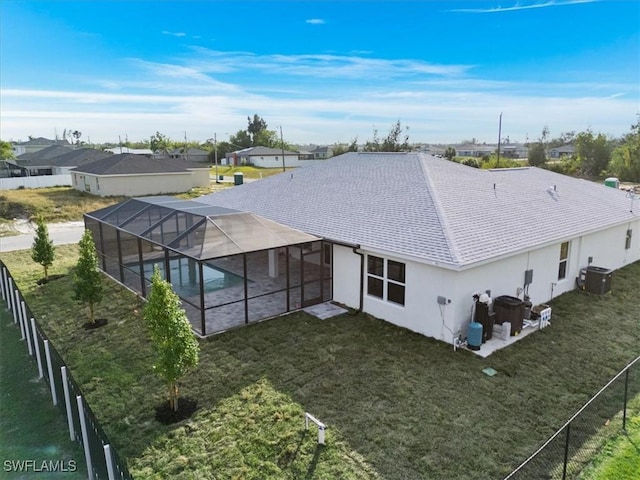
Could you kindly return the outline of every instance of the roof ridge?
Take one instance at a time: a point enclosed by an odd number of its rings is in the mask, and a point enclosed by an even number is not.
[[[419,157],[419,163],[429,189],[429,194],[436,210],[439,222],[442,228],[442,233],[447,245],[449,251],[449,255],[453,264],[461,264],[461,256],[449,227],[449,222],[445,219],[447,218],[443,207],[437,195],[434,194],[435,186],[429,173],[425,156],[421,155]]]

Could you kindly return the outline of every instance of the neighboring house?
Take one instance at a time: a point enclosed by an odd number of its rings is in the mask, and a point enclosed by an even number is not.
[[[53,145],[37,152],[30,154],[24,154],[12,161],[20,171],[19,176],[62,175],[70,173],[70,169],[103,158],[110,156],[110,154],[99,150],[88,148],[71,149],[60,145]]]
[[[114,154],[131,154],[151,156],[153,155],[153,151],[150,149],[136,149],[127,147],[117,146],[119,147],[108,148],[103,151]]]
[[[209,161],[209,153],[205,150],[194,148],[189,148],[185,150],[185,148],[177,148],[167,153],[170,158],[186,160],[192,162],[196,162],[205,163]]]
[[[447,147],[440,145],[421,145],[417,151],[419,152],[442,157],[445,152]],[[459,155],[456,146],[452,147],[456,150],[456,154]]]
[[[330,250],[327,254],[332,260],[332,296],[334,300],[424,335],[450,343],[460,334],[466,336],[475,293],[489,290],[493,297],[504,295],[519,296],[525,286],[525,271],[533,278],[526,288],[534,304],[540,304],[575,288],[580,269],[590,264],[609,269],[617,269],[640,259],[640,205],[633,206],[625,192],[594,183],[531,167],[491,170],[481,170],[419,153],[348,153],[284,175],[278,175],[199,198],[199,202],[253,213],[286,226],[321,238]]]
[[[333,156],[333,146],[324,146],[309,145],[305,146],[302,146],[297,150],[300,160],[324,160]]]
[[[486,155],[490,155],[497,150],[497,146],[489,145],[451,145],[456,151],[457,156],[474,157],[482,157]]]
[[[37,152],[53,145],[68,146],[72,145],[66,140],[52,140],[41,137],[37,138],[33,138],[26,142],[19,142],[13,143],[13,152],[16,157],[24,154],[28,154]]]
[[[195,187],[205,187],[209,185],[209,168],[200,164],[173,159],[152,159],[144,155],[126,154],[117,154],[71,169],[73,185],[75,189],[101,196],[114,196],[119,195],[132,196],[153,195],[167,193],[180,193],[188,191]]]
[[[10,160],[0,160],[0,178],[17,177],[21,176],[21,170]]]
[[[569,144],[563,146],[554,148],[549,151],[549,157],[557,159],[574,155],[575,151],[575,147]]]
[[[106,152],[90,148],[81,148],[79,149],[70,151],[54,157],[49,160],[52,171],[54,175],[66,174],[70,174],[71,169],[111,156],[111,154]]]
[[[270,168],[282,167],[283,163],[283,152],[281,149],[260,146],[256,147],[251,147],[236,151],[226,154],[225,163],[229,165],[242,165],[249,164],[257,167]],[[284,157],[285,167],[294,167],[307,166],[317,162],[313,160],[300,158],[299,152],[293,152],[284,150]]]
[[[500,148],[501,155],[508,158],[528,158],[528,147],[522,144],[502,144]]]
[[[38,151],[30,153],[25,153],[17,157],[13,160],[8,161],[12,163],[20,170],[20,176],[54,175],[54,171],[51,160],[57,157],[75,151],[68,146],[58,145],[51,145]]]

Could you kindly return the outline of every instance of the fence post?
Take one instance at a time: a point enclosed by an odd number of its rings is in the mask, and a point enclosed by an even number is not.
[[[71,400],[69,391],[69,387],[67,374],[67,370],[66,366],[62,366],[61,371],[65,401],[66,409],[70,438],[73,442],[75,439],[75,432],[71,407]]]
[[[6,281],[5,268],[3,264],[2,268],[2,272],[0,274],[0,289],[3,301],[6,300],[6,294],[5,289]]]
[[[14,292],[15,293],[14,304],[14,323],[18,323],[18,319],[19,320],[21,315],[20,308],[20,293],[17,287],[16,288]]]
[[[30,356],[33,356],[33,350],[32,343],[31,334],[29,326],[29,322],[25,319],[25,330],[27,343],[28,347],[28,351]],[[32,317],[31,321],[33,322],[35,321]]]
[[[23,299],[21,302],[22,317],[26,320],[27,316],[26,311],[26,304],[23,297]]]
[[[625,373],[625,385],[624,394],[623,415],[623,422],[622,427],[625,432],[626,432],[626,418],[627,408],[628,394],[629,372],[630,368],[627,368],[626,372]]]
[[[2,275],[4,283],[4,297],[3,295],[4,300],[8,303],[9,289],[8,279],[7,270],[6,266],[3,265],[2,271]]]
[[[82,396],[78,395],[76,398],[79,414],[82,435],[83,441],[83,445],[87,467],[89,480],[94,480],[93,470],[91,458],[90,448],[87,429],[86,425],[86,421]]]
[[[9,307],[13,314],[14,320],[15,323],[16,315],[14,303],[15,301],[13,283],[13,281],[10,277],[9,282],[10,284]]]
[[[8,295],[7,302],[7,308],[12,311],[13,309],[12,304],[13,306],[13,285],[11,277],[8,278],[7,295]]]
[[[20,292],[17,288],[15,292],[16,302],[15,302],[17,313],[17,322],[15,323],[20,323],[22,316],[21,303]]]
[[[44,340],[44,345],[47,364],[49,379],[50,387],[53,403],[53,405],[57,405],[58,403],[57,395],[53,370],[52,365],[50,349],[48,340]]]
[[[41,357],[39,348],[38,343],[38,337],[34,318],[31,318],[31,324],[33,336],[35,352],[37,361],[39,374],[39,378],[43,378],[43,370]]]
[[[116,480],[115,473],[113,468],[113,464],[110,445],[106,444],[102,446],[104,450],[107,469],[108,477],[109,480]]]
[[[568,454],[570,439],[570,431],[571,423],[567,423],[567,428],[565,446],[564,457],[563,468],[563,472],[562,479],[565,480],[566,478],[567,468],[568,458]]]
[[[21,335],[21,340],[25,340],[25,330],[24,323],[26,319],[25,301],[21,301],[21,310],[20,323]]]

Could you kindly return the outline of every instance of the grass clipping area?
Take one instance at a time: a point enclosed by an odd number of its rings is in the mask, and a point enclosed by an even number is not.
[[[551,325],[484,359],[363,314],[338,316],[324,321],[300,312],[200,340],[200,366],[182,380],[179,395],[197,400],[199,408],[191,419],[166,427],[154,419],[154,407],[166,399],[165,387],[152,372],[153,355],[141,317],[142,300],[107,278],[105,300],[97,307],[96,316],[110,320],[106,326],[88,332],[82,328],[88,312],[72,300],[72,271],[78,255],[76,246],[60,246],[50,273],[65,276],[40,287],[35,283],[42,275],[42,268],[31,261],[27,250],[2,256],[50,339],[64,357],[113,445],[137,478],[257,478],[292,479],[296,478],[475,479],[503,478],[534,451],[617,372],[640,353],[640,320],[638,316],[640,261],[615,272],[612,293],[600,297],[575,290],[554,300]],[[328,425],[325,448],[317,449],[315,425],[304,433],[304,410]],[[498,374],[490,378],[481,372],[486,366],[496,369]]]
[[[311,424],[309,430],[304,429],[304,409],[290,398],[275,389],[265,378],[243,389],[239,394],[220,401],[214,408],[199,411],[195,417],[176,429],[156,440],[134,463],[134,470],[139,478],[232,478],[236,479],[269,478],[304,478],[351,479],[380,478],[361,456],[354,452],[329,429],[326,433],[326,446],[318,445],[315,425]]]

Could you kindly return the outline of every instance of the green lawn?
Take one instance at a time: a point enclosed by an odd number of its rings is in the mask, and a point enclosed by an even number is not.
[[[640,327],[637,309],[640,286],[640,262],[615,272],[613,293],[601,297],[573,291],[554,300],[552,325],[485,359],[397,327],[364,314],[346,315],[323,321],[303,313],[297,313],[201,340],[201,364],[182,384],[181,395],[197,399],[200,408],[191,419],[168,428],[155,422],[153,409],[165,396],[164,388],[151,371],[151,351],[140,317],[141,301],[109,280],[107,300],[102,303],[96,315],[110,319],[107,326],[89,333],[81,328],[86,312],[71,301],[69,271],[77,257],[77,246],[57,247],[59,258],[49,272],[67,275],[41,287],[34,284],[43,272],[24,251],[2,256],[55,345],[62,352],[89,402],[119,453],[128,459],[132,473],[140,478],[208,478],[214,473],[220,478],[287,478],[484,479],[504,477],[542,443],[623,366],[640,353]],[[303,431],[303,411],[310,412],[328,425],[326,448],[315,448],[316,430]],[[489,378],[480,371],[487,366],[498,370],[498,375]]]
[[[237,172],[243,173],[243,178],[258,179],[267,177],[283,172],[281,167],[273,168],[265,168],[250,166],[234,166],[220,165],[218,168],[218,175],[228,176],[232,176]],[[211,167],[211,174],[215,176],[215,167]],[[286,168],[286,171],[291,171],[296,169],[292,167],[290,168]]]
[[[620,432],[604,445],[600,452],[595,457],[587,468],[578,476],[578,480],[640,480],[640,413],[627,418],[626,432]],[[632,401],[631,409],[636,412],[640,412],[640,395]]]

